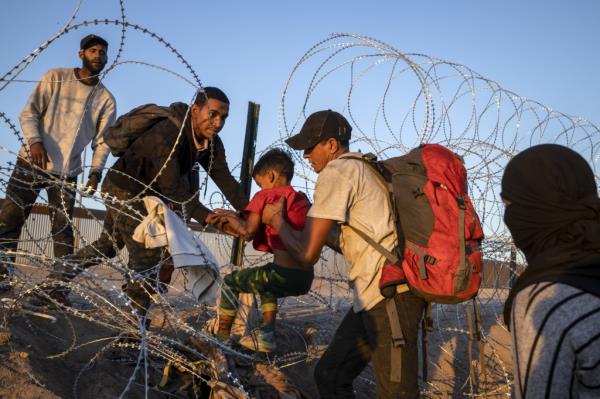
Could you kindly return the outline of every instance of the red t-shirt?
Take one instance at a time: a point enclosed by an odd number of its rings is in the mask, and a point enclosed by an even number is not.
[[[266,204],[272,204],[281,198],[281,196],[285,196],[286,200],[286,205],[285,220],[296,230],[303,230],[307,213],[311,205],[307,197],[304,193],[295,191],[291,186],[283,186],[262,190],[254,195],[250,202],[244,210],[243,214],[246,219],[250,213],[256,213],[261,215]],[[254,236],[253,245],[256,250],[266,252],[272,252],[271,248],[284,250],[286,249],[278,234],[271,226],[261,224]]]

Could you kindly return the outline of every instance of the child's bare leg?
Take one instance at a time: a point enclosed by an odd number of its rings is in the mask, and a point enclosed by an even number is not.
[[[262,313],[263,319],[263,329],[269,331],[273,331],[276,317],[276,310],[272,310],[268,311],[263,311],[263,315]]]
[[[234,321],[235,317],[233,316],[229,316],[221,314],[220,313],[218,320],[218,334],[224,336],[230,336],[231,332],[232,325]]]
[[[238,282],[236,276],[239,272],[235,272],[225,276],[224,281],[219,302],[218,323],[217,333],[222,336],[226,337],[230,336],[233,323],[237,313],[237,299],[240,292]]]
[[[277,307],[277,298],[272,294],[268,292],[261,293],[261,308],[263,319],[261,330],[270,332],[274,331],[274,326],[276,317]]]

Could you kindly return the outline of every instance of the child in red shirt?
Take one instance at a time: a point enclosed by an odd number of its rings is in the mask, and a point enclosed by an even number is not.
[[[229,213],[221,215],[231,226],[242,225],[248,233],[244,238],[248,240],[253,239],[254,248],[261,251],[274,253],[273,262],[263,266],[244,269],[230,273],[224,279],[219,306],[218,338],[225,339],[230,335],[231,327],[237,311],[237,301],[239,293],[252,293],[260,296],[263,324],[249,335],[241,338],[239,344],[254,351],[269,352],[275,349],[274,324],[277,307],[277,298],[302,295],[309,291],[314,277],[312,265],[303,265],[289,254],[275,230],[270,226],[262,224],[261,217],[264,205],[276,202],[284,195],[286,206],[286,218],[292,227],[298,230],[303,230],[307,212],[311,205],[305,194],[294,190],[290,185],[294,170],[294,164],[288,153],[281,149],[275,148],[264,154],[254,166],[253,177],[261,190],[252,199],[243,212],[243,220]]]

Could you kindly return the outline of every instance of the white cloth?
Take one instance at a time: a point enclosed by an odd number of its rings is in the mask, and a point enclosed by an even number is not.
[[[49,160],[46,170],[57,175],[76,176],[82,171],[81,155],[87,145],[92,141],[93,154],[90,172],[95,171],[101,172],[111,149],[104,143],[104,132],[116,119],[116,102],[112,95],[101,82],[94,86],[87,85],[78,80],[73,68],[57,68],[47,72],[35,88],[19,117],[22,130],[28,145],[42,142],[47,152]],[[27,152],[22,148],[19,154],[24,158]]]
[[[366,233],[388,250],[393,249],[397,243],[392,212],[390,208],[389,194],[379,182],[373,172],[362,161],[343,158],[347,156],[361,157],[360,153],[346,153],[337,159],[330,161],[318,176],[314,193],[314,203],[308,213],[308,217],[334,220],[351,225]],[[340,246],[343,254],[349,265],[349,278],[353,286],[354,296],[353,308],[355,312],[369,310],[382,300],[378,285],[382,269],[386,261],[385,257],[365,241],[346,225],[341,225]]]
[[[191,231],[181,219],[158,198],[153,196],[148,196],[143,199],[148,215],[136,228],[132,237],[136,241],[144,244],[146,248],[168,247],[175,267],[183,270],[187,276],[186,286],[192,293],[195,299],[204,304],[211,305],[216,302],[218,287],[219,270],[216,258],[200,238]]]

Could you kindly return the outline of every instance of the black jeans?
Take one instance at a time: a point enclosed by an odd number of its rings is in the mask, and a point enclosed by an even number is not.
[[[338,398],[354,398],[352,382],[372,360],[375,369],[378,398],[415,398],[419,397],[418,378],[418,329],[426,304],[424,300],[409,292],[396,295],[395,300],[404,338],[406,342],[402,348],[401,365],[391,364],[391,352],[392,346],[390,325],[386,309],[386,301],[382,300],[370,310],[356,313],[351,308],[342,321],[326,351],[315,368],[315,379],[321,399]],[[402,368],[401,383],[391,382],[390,369],[397,366]]]
[[[50,181],[59,177],[39,171],[34,172],[30,164],[19,158],[6,187],[6,198],[2,205],[0,213],[0,248],[13,251],[17,249],[22,228],[26,221],[38,196],[41,189],[46,189],[48,197],[49,213],[51,224],[51,232],[53,239],[54,257],[62,257],[72,253],[74,240],[72,227],[69,221],[73,217],[75,198],[75,193],[72,189]],[[69,183],[76,183],[76,176],[65,179]],[[8,259],[14,263],[14,255]]]

